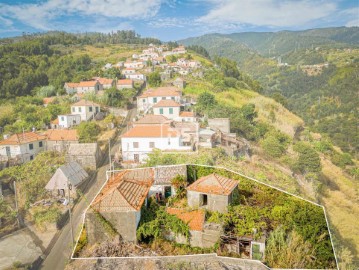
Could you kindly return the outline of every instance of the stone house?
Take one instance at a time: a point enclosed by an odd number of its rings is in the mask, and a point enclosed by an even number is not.
[[[58,196],[63,197],[68,196],[76,199],[77,195],[76,190],[78,187],[88,176],[87,172],[76,162],[71,162],[61,166],[56,171],[45,187],[46,190],[50,191],[52,195],[56,197]]]
[[[227,212],[227,208],[232,202],[234,191],[238,185],[239,182],[236,180],[230,179],[214,173],[209,175],[202,177],[187,187],[187,198],[189,207],[198,208],[204,208],[211,211],[217,211],[221,213]]]
[[[174,119],[178,118],[180,113],[180,109],[181,105],[177,102],[171,99],[167,100],[168,99],[163,99],[161,100],[153,106],[153,114],[156,115],[162,115],[168,118],[169,119]]]
[[[97,169],[102,157],[102,155],[101,151],[98,146],[97,143],[72,143],[74,144],[70,144],[69,149],[68,147],[67,157],[69,161],[75,161],[79,163],[83,168]]]
[[[174,86],[179,88],[180,89],[184,89],[186,85],[186,81],[183,79],[179,77],[177,78],[173,81],[173,84]]]
[[[94,76],[93,80],[97,81],[102,85],[102,89],[108,89],[114,87],[116,87],[116,81],[112,79],[107,78],[95,77]]]
[[[86,214],[85,223],[89,243],[92,244],[107,240],[109,236],[101,224],[100,219],[105,219],[121,236],[125,241],[136,242],[136,231],[141,218],[141,207],[145,204],[147,204],[147,196],[153,181],[153,173],[150,172],[133,170],[134,171],[122,171],[110,178],[91,204],[89,209]]]
[[[10,136],[5,136],[4,140],[0,141],[0,157],[2,161],[7,161],[12,162],[15,164],[20,164],[25,163],[34,159],[37,154],[46,149],[46,136],[38,134],[34,132],[24,132],[22,133],[14,134]]]
[[[77,93],[81,94],[82,93],[89,93],[91,92],[96,94],[99,90],[102,90],[102,85],[97,81],[83,81],[79,83],[74,83],[66,82],[64,85],[65,91],[66,89],[67,94],[72,94]]]
[[[125,89],[134,88],[134,81],[130,79],[122,79],[117,81],[117,88],[118,90]]]
[[[77,130],[65,129],[50,129],[46,131],[42,134],[46,136],[46,150],[49,151],[67,152],[71,144],[77,144],[79,139],[77,132]]]
[[[80,101],[71,105],[71,110],[72,114],[79,114],[81,118],[81,121],[88,121],[92,119],[96,116],[96,114],[100,112],[100,105],[90,101],[84,100],[80,100]]]

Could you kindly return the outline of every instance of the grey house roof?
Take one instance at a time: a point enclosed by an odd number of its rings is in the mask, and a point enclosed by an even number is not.
[[[82,182],[82,181],[88,177],[88,176],[87,172],[76,162],[74,161],[69,163],[58,168],[55,173],[47,184],[45,188],[45,189],[49,190],[60,189],[67,189],[69,184],[73,185],[71,186],[76,186]]]

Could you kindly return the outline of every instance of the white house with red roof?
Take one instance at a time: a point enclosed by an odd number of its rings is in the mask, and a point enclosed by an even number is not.
[[[196,118],[195,117],[194,112],[188,111],[184,111],[180,112],[178,117],[174,119],[177,121],[182,122],[196,122]]]
[[[108,89],[116,86],[116,81],[112,79],[107,78],[95,77],[94,76],[93,80],[98,81],[101,85],[103,90],[104,89]]]
[[[135,72],[137,73],[124,74],[126,79],[128,79],[136,81],[146,81],[146,77],[144,74],[140,73],[139,73]]]
[[[180,113],[180,109],[181,105],[177,102],[171,99],[163,99],[154,105],[153,106],[153,114],[156,115],[162,115],[168,118],[169,119],[174,119],[179,118]]]
[[[14,134],[6,138],[0,142],[0,157],[2,161],[6,161],[12,159],[16,159],[19,164],[27,162],[34,159],[37,154],[42,151],[46,149],[46,136],[38,134],[34,132],[24,132],[22,133]]]
[[[84,100],[80,100],[80,101],[71,105],[71,113],[80,115],[81,119],[81,121],[88,121],[94,118],[97,113],[100,112],[100,105],[90,101]]]
[[[165,151],[190,151],[192,147],[183,145],[181,134],[175,130],[171,128],[170,124],[160,124],[156,125],[136,125],[130,129],[124,134],[121,137],[121,141],[122,157],[123,161],[142,162],[148,157],[148,153],[150,153],[155,149],[159,149]]]
[[[181,103],[182,91],[179,89],[175,87],[158,87],[160,88],[150,89],[146,91],[141,95],[137,97],[137,107],[138,111],[147,111],[160,101],[163,100],[172,100],[178,103]]]
[[[79,114],[68,114],[64,115],[58,115],[58,127],[61,128],[71,128],[71,127],[79,125],[81,122],[81,115]]]

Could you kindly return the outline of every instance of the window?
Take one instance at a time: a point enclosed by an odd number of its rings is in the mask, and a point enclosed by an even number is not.
[[[156,97],[154,98],[153,99],[153,103],[157,103],[157,97]]]
[[[143,99],[143,103],[147,102],[145,101],[147,100]]]
[[[75,112],[75,107],[72,107],[72,112]]]
[[[139,148],[139,142],[133,142],[133,148]]]
[[[62,115],[61,117],[61,121],[64,121],[64,117]]]
[[[33,150],[33,144],[29,144],[29,149],[32,150]]]
[[[149,148],[155,148],[155,142],[149,142]]]
[[[89,107],[89,112],[92,112],[93,110],[93,108],[91,107]]]
[[[171,143],[170,138],[168,138],[168,145],[172,144]]]
[[[99,112],[99,107],[95,107],[96,114],[97,113]]]
[[[6,154],[9,158],[11,155],[11,151],[9,146],[6,146]]]
[[[82,108],[80,107],[78,107],[78,112],[81,112],[82,110]]]
[[[171,97],[172,100],[175,100],[175,97]]]
[[[173,114],[173,108],[169,108],[169,114]]]
[[[166,97],[162,97],[162,100],[166,100]]]
[[[43,147],[43,142],[41,140],[39,143],[39,147]]]
[[[34,158],[34,156],[32,154],[30,157],[30,160],[33,160]]]
[[[208,198],[207,194],[201,194],[200,197],[201,195],[202,202],[202,206],[204,206],[208,205]]]
[[[139,162],[139,154],[134,154],[134,160],[135,162]]]
[[[163,114],[163,108],[160,108],[160,114]]]

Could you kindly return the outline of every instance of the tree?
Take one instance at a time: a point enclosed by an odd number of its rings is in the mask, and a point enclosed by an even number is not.
[[[196,105],[200,112],[207,113],[217,105],[217,102],[214,95],[208,92],[205,92],[199,95],[197,105]]]
[[[157,72],[153,72],[149,74],[148,78],[148,82],[152,87],[156,87],[160,86],[161,82],[161,77],[159,73],[159,72],[155,71]]]
[[[319,173],[321,170],[321,163],[320,158],[318,154],[309,144],[301,142],[300,142],[295,145],[294,146],[294,150],[299,153],[299,156],[297,162],[298,169],[303,173]]]
[[[79,141],[82,143],[89,143],[96,142],[97,138],[101,131],[99,125],[98,125],[94,122],[82,122],[77,128],[79,137]]]

